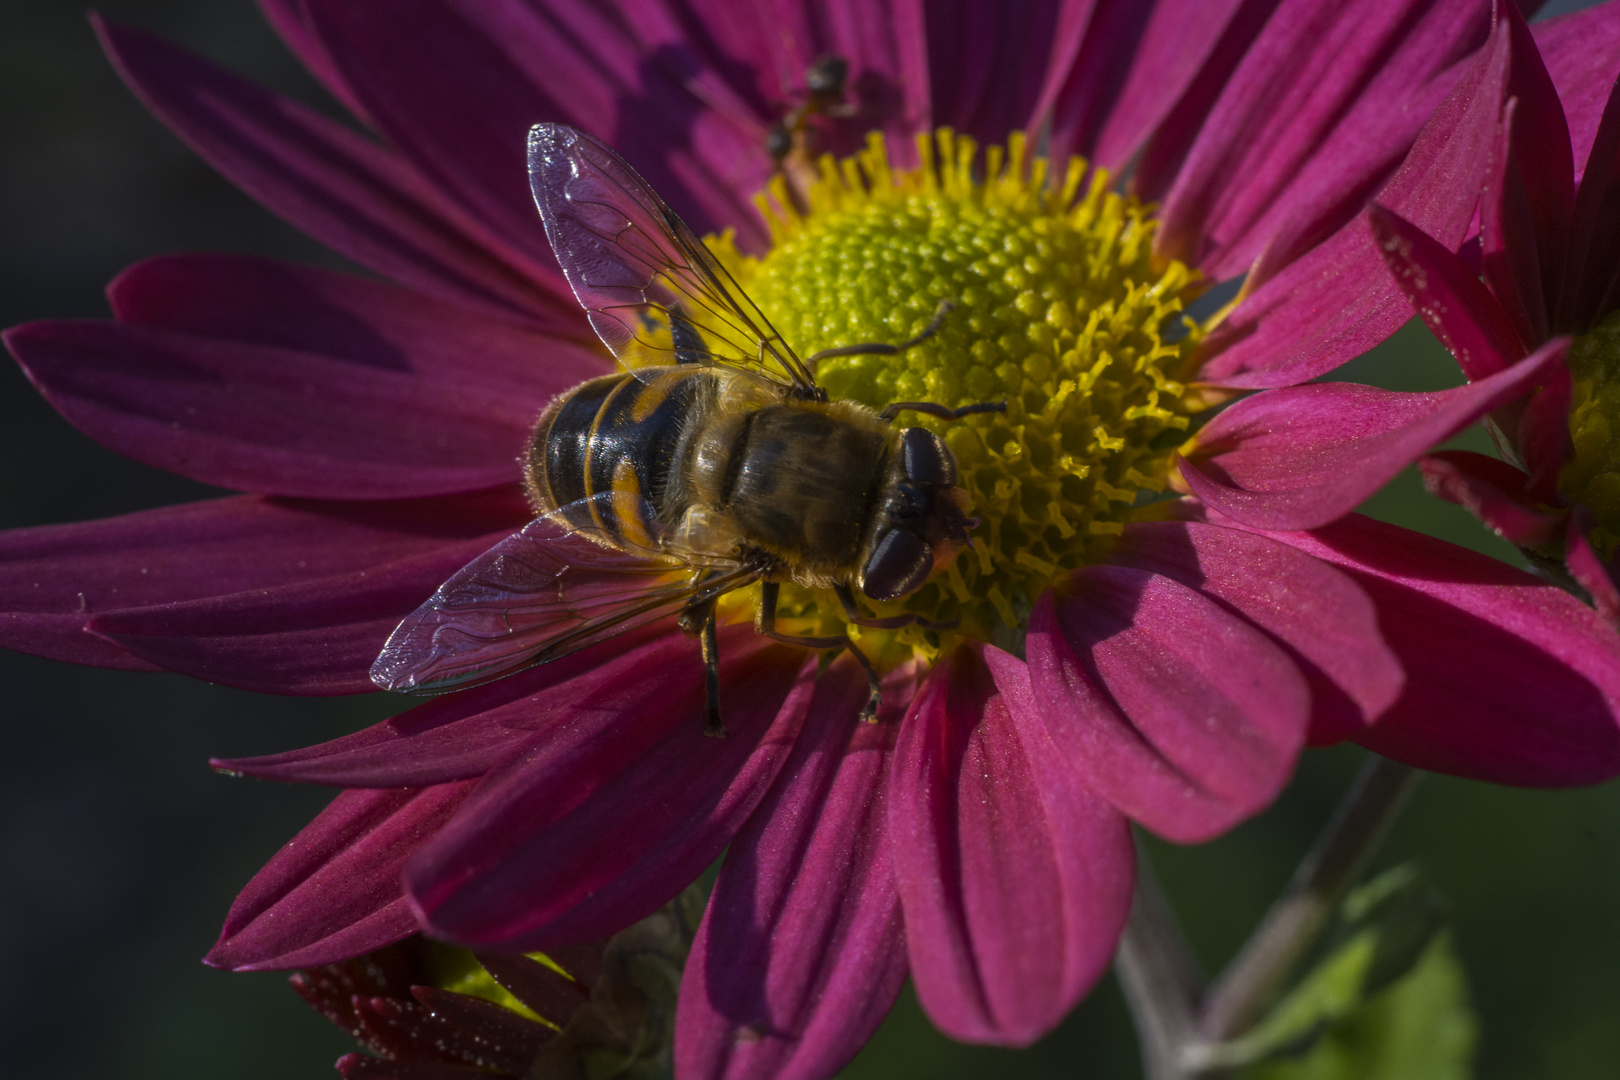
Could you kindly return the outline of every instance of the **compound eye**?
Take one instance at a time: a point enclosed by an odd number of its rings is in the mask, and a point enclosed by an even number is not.
[[[901,440],[904,472],[907,478],[915,482],[940,487],[953,487],[956,483],[957,475],[954,457],[944,443],[933,433],[921,428],[909,428],[902,431]]]
[[[894,529],[885,534],[861,573],[860,587],[867,596],[875,600],[892,600],[906,595],[921,587],[933,570],[933,553],[929,544],[914,533],[900,529]]]

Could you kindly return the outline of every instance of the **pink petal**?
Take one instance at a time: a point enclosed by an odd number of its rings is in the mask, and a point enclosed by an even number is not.
[[[407,887],[421,922],[437,935],[516,952],[603,938],[658,908],[714,861],[765,795],[797,735],[813,688],[814,663],[806,665],[803,651],[774,645],[744,626],[721,640],[721,701],[728,739],[705,737],[701,664],[647,672],[631,687],[612,688],[601,709],[585,707],[536,735],[521,754],[485,778],[475,798],[414,857],[406,873]]]
[[[1145,200],[1161,200],[1174,182],[1187,155],[1221,93],[1276,7],[1271,3],[1230,4],[1222,0],[1211,3],[1172,0],[1157,7],[1132,74],[1122,93],[1121,109],[1131,124],[1111,120],[1098,150],[1118,169],[1132,168],[1131,190]],[[1151,119],[1153,126],[1136,162],[1125,152],[1124,138],[1135,123]]]
[[[1439,392],[1401,393],[1348,383],[1323,383],[1266,391],[1236,403],[1209,422],[1197,435],[1194,459],[1180,461],[1181,473],[1195,495],[1227,516],[1264,529],[1314,528],[1349,512],[1423,452],[1547,379],[1562,366],[1568,339],[1558,339],[1525,360],[1479,382]]]
[[[1572,410],[1573,382],[1567,365],[1560,365],[1543,385],[1523,400],[1500,411],[1492,419],[1525,461],[1531,480],[1531,492],[1541,501],[1555,503],[1562,501],[1558,491],[1559,473],[1573,455],[1573,445],[1568,422]]]
[[[1270,804],[1290,776],[1310,717],[1309,687],[1297,667],[1263,632],[1198,592],[1163,576],[1124,567],[1093,566],[1074,573],[1062,589],[1042,594],[1031,618],[1027,643],[1029,671],[1040,715],[1061,755],[1090,790],[1153,831],[1178,842],[1200,842],[1221,833]]]
[[[1029,129],[1052,57],[1051,50],[1059,40],[1065,23],[1071,37],[1076,21],[1083,26],[1086,4],[1047,0],[1032,0],[1012,5],[987,5],[977,0],[946,0],[920,5],[926,25],[933,124],[955,127],[984,144],[1004,142],[1009,131]]]
[[[363,118],[363,113],[349,88],[345,85],[310,25],[300,0],[259,0],[259,6],[264,16],[305,69],[315,76],[324,88],[340,101],[352,112]]]
[[[1152,15],[1151,6],[1111,0],[1072,0],[1059,5],[1049,39],[1051,43],[1034,109],[1022,128],[1039,130],[1050,119],[1054,120],[1046,151],[1053,160],[1064,161],[1069,154],[1089,152],[1131,68]],[[1061,108],[1061,117],[1052,118],[1054,107]]]
[[[91,618],[85,628],[159,667],[216,683],[260,692],[320,696],[375,692],[368,671],[394,627],[446,578],[505,534],[496,533],[411,558],[333,577],[179,603],[127,609]]]
[[[1617,586],[1613,566],[1601,558],[1590,542],[1589,536],[1593,526],[1589,510],[1580,505],[1570,517],[1565,538],[1566,562],[1569,572],[1590,595],[1594,607],[1601,616],[1612,624],[1620,623],[1620,586]]]
[[[1322,243],[1277,272],[1254,290],[1203,346],[1207,360],[1199,375],[1203,381],[1238,388],[1282,386],[1307,381],[1361,354],[1383,340],[1408,318],[1409,309],[1384,267],[1365,223],[1353,219]],[[1454,88],[1424,126],[1396,174],[1376,196],[1376,201],[1402,215],[1449,249],[1459,248],[1473,220],[1480,184],[1490,160],[1509,68],[1509,33],[1500,23],[1486,46],[1471,60]]]
[[[664,51],[680,50],[667,67],[652,60],[656,43],[643,40],[636,25],[584,0],[559,0],[543,5],[401,0],[383,5],[311,0],[305,4],[311,23],[339,70],[387,141],[526,260],[548,262],[550,249],[528,188],[525,134],[536,121],[564,121],[603,137],[636,166],[699,234],[737,226],[750,246],[762,230],[746,194],[731,187],[724,172],[746,154],[764,155],[758,128],[743,129],[709,108],[689,82],[689,73],[701,64],[686,43],[664,43]]]
[[[1105,970],[1123,926],[1134,878],[1134,854],[1123,818],[1085,793],[1059,764],[1042,728],[1021,662],[988,646],[963,646],[936,665],[901,726],[895,751],[889,821],[911,965],[920,1001],[934,1023],[954,1039],[1003,1045],[1027,1045],[1059,1022]]]
[[[143,102],[198,153],[250,195],[327,246],[382,275],[433,295],[510,315],[567,313],[573,301],[547,262],[528,263],[503,246],[399,157],[343,126],[140,31],[99,20],[95,26],[114,65]]]
[[[1394,212],[1375,204],[1368,209],[1369,222],[1379,250],[1400,288],[1423,321],[1455,357],[1468,381],[1478,381],[1523,358],[1529,352],[1501,304],[1470,267],[1458,257]]]
[[[406,371],[453,380],[507,396],[535,412],[557,394],[614,367],[576,310],[550,324],[507,319],[429,298],[401,287],[340,272],[252,256],[210,253],[158,256],[123,271],[108,287],[108,298],[118,321],[230,341],[310,353],[386,371]]]
[[[1467,451],[1445,451],[1420,458],[1417,465],[1428,493],[1466,508],[1505,540],[1523,546],[1538,547],[1553,541],[1561,535],[1567,514],[1536,507],[1528,497],[1529,477],[1513,466],[1494,458]]]
[[[1385,637],[1408,675],[1403,697],[1358,741],[1375,751],[1422,768],[1499,783],[1533,786],[1566,786],[1601,782],[1620,773],[1620,635],[1591,609],[1562,591],[1495,559],[1407,530],[1353,515],[1311,533],[1270,534],[1348,570],[1376,604]]]
[[[1200,74],[1204,60],[1223,43],[1223,35],[1236,0],[1171,0],[1148,6],[1128,0],[1101,0],[1089,8],[1089,18],[1077,28],[1078,14],[1067,12],[1060,28],[1072,35],[1079,28],[1084,35],[1066,46],[1060,36],[1037,113],[1053,112],[1051,142],[1053,159],[1061,160],[1073,152],[1091,156],[1097,165],[1119,172]]]
[[[446,822],[471,791],[471,782],[418,789],[344,792],[265,865],[233,903],[218,942],[204,959],[211,966],[233,970],[281,970],[322,965],[358,956],[405,938],[419,929],[401,888],[401,868],[411,851]]]
[[[1620,7],[1605,3],[1530,26],[1542,59],[1558,91],[1568,125],[1574,161],[1578,168],[1587,161],[1607,98],[1620,72]]]
[[[1224,89],[1164,201],[1159,249],[1197,263],[1216,280],[1240,275],[1266,250],[1251,287],[1345,223],[1405,156],[1424,121],[1456,81],[1458,62],[1477,47],[1487,27],[1486,9],[1475,0],[1423,3],[1406,0],[1340,5],[1306,1],[1280,4]]]
[[[1611,90],[1580,181],[1570,234],[1570,273],[1555,326],[1581,328],[1593,325],[1616,306],[1616,291],[1620,284],[1620,176],[1620,81]]]
[[[1526,25],[1514,5],[1504,5],[1512,38],[1512,65],[1507,93],[1511,96],[1480,204],[1482,266],[1485,279],[1515,324],[1521,340],[1530,345],[1551,337],[1549,302],[1555,312],[1562,290],[1574,198],[1574,176],[1569,137],[1562,106]]]
[[[523,520],[530,512],[520,492],[509,489],[440,499],[343,505],[234,497],[137,513],[107,520],[7,531],[0,541],[0,646],[72,662],[151,671],[153,665],[83,630],[95,615],[282,588],[337,577],[424,555]]]
[[[770,793],[733,841],[687,961],[676,1019],[676,1071],[684,1078],[815,1080],[835,1074],[864,1044],[887,1013],[907,974],[903,924],[886,829],[889,763],[898,722],[913,688],[909,679],[891,679],[885,688],[884,709],[875,725],[857,722],[868,692],[866,678],[854,662],[844,656],[819,679],[804,731]]]
[[[1128,525],[1118,549],[1109,555],[1109,562],[1136,567],[1176,580],[1266,631],[1285,648],[1311,685],[1313,741],[1336,741],[1359,733],[1399,697],[1404,680],[1398,661],[1382,641],[1372,603],[1345,574],[1286,545],[1246,533],[1193,522],[1146,522]]]
[[[606,738],[620,713],[642,705],[644,673],[686,669],[702,671],[696,641],[667,622],[645,627],[493,683],[438,697],[371,727],[328,742],[283,753],[243,759],[215,759],[216,769],[282,781],[370,788],[417,787],[480,777],[507,762],[534,740],[537,733],[586,722],[596,725],[595,737]]]
[[[42,393],[69,421],[105,445],[136,460],[223,487],[287,496],[340,499],[404,498],[470,491],[518,481],[517,453],[525,446],[538,409],[529,394],[516,398],[492,386],[467,385],[447,373],[378,368],[351,359],[125,324],[83,321],[29,323],[5,332],[4,340]]]

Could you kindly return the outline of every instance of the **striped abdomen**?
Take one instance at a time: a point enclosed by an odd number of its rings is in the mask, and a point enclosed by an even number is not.
[[[591,517],[608,535],[648,548],[654,536],[668,536],[686,550],[729,556],[748,550],[765,554],[801,584],[826,584],[849,580],[857,565],[880,493],[896,430],[855,402],[818,402],[793,398],[785,387],[752,374],[716,366],[692,364],[600,377],[564,394],[541,416],[530,452],[530,494],[542,513],[605,494],[628,497],[590,502]]]
[[[531,443],[526,481],[531,499],[542,513],[609,492],[641,497],[644,503],[624,499],[615,505],[622,509],[634,505],[639,516],[650,508],[665,528],[675,525],[684,509],[679,463],[701,417],[711,405],[715,390],[714,369],[690,365],[644,372],[645,380],[624,371],[590,380],[558,398],[542,413]],[[610,511],[598,502],[594,517],[609,533],[645,542],[645,535],[662,531],[650,521],[603,520]]]

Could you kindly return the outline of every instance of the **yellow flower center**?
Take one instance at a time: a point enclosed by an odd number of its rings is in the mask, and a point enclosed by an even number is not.
[[[1178,262],[1158,265],[1152,255],[1156,223],[1148,206],[1109,190],[1109,176],[1075,157],[1057,178],[1045,158],[1030,159],[1021,133],[985,152],[981,167],[973,140],[942,130],[919,138],[920,169],[892,169],[880,135],[851,160],[822,159],[805,214],[796,211],[780,179],[760,201],[774,245],[762,260],[741,256],[727,237],[709,240],[712,249],[799,355],[860,342],[901,342],[923,331],[943,300],[956,304],[937,335],[897,356],[866,355],[824,359],[816,374],[828,394],[880,408],[893,401],[931,401],[951,407],[1004,400],[1008,411],[953,422],[905,412],[898,422],[936,430],[952,448],[979,524],[971,547],[918,592],[892,604],[869,604],[880,616],[912,611],[935,623],[955,623],[954,633],[1017,647],[1034,601],[1057,575],[1096,560],[1148,494],[1165,490],[1173,456],[1199,403],[1181,381],[1201,331],[1180,313],[1202,286],[1197,274]],[[894,633],[849,630],[879,662],[894,663],[916,650],[930,656],[944,644],[940,634],[916,627]],[[782,612],[811,633],[842,633],[846,626],[835,602],[816,593],[784,587]]]
[[[1604,552],[1612,550],[1620,536],[1620,311],[1616,311],[1572,343],[1568,356],[1573,384],[1573,398],[1569,425],[1575,454],[1560,474],[1560,491],[1571,499],[1589,506],[1599,526],[1594,540]]]

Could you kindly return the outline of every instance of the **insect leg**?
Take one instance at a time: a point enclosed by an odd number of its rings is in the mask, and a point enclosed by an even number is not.
[[[760,607],[756,620],[757,631],[776,640],[806,648],[822,650],[847,649],[866,672],[870,687],[870,695],[862,714],[863,721],[874,722],[881,699],[880,678],[870,661],[847,635],[813,637],[782,634],[775,630],[775,618],[780,584],[773,582],[763,582]]]
[[[878,343],[861,343],[819,351],[808,358],[806,362],[813,364],[823,359],[859,355],[893,355],[901,353],[932,338],[941,328],[947,316],[956,307],[952,301],[942,300],[929,324],[916,336],[898,344]]]
[[[705,604],[699,633],[702,657],[704,663],[707,712],[707,720],[704,735],[724,739],[728,733],[720,717],[719,688],[719,664],[715,605],[712,600]]]
[[[990,402],[978,403],[953,409],[935,403],[923,402],[896,402],[885,407],[879,414],[880,419],[891,422],[901,411],[913,411],[949,420],[961,419],[970,415],[994,412],[1005,412],[1007,408],[1006,402]]]
[[[722,738],[728,734],[721,719],[719,697],[719,670],[716,608],[717,594],[703,599],[699,599],[685,607],[679,614],[677,621],[682,630],[699,636],[701,655],[705,670],[706,708],[707,717],[705,735]],[[714,570],[699,571],[693,581],[694,588],[716,576]]]
[[[926,630],[943,631],[955,629],[958,623],[954,620],[940,622],[926,619],[915,613],[910,613],[889,617],[872,617],[863,615],[857,606],[853,592],[846,582],[832,586],[843,609],[847,621],[857,625],[879,629],[896,629],[915,624]]]

